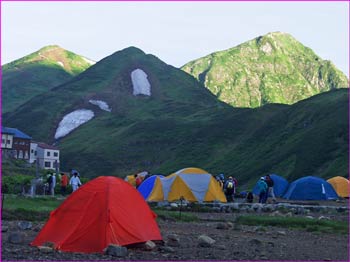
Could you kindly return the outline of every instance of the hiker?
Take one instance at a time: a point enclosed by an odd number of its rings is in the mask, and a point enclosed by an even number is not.
[[[65,173],[61,173],[61,194],[63,197],[66,193],[66,189],[68,184],[68,177]]]
[[[266,196],[268,188],[266,181],[265,183],[265,178],[263,177],[261,177],[257,184],[258,188],[259,196],[259,203],[266,203]]]
[[[230,175],[224,186],[224,192],[226,196],[227,202],[234,202],[234,200],[235,186],[232,175],[231,177]]]
[[[221,176],[216,176],[215,178],[219,185],[221,189],[222,191],[223,189],[224,183],[223,182],[220,177]]]
[[[75,192],[82,184],[78,176],[77,172],[75,172],[73,176],[71,178],[69,182],[69,183],[72,187],[73,192]]]
[[[137,174],[134,175],[135,179],[135,185],[137,189],[140,185],[141,185],[142,181],[141,177]]]
[[[54,173],[52,174],[51,175],[52,180],[51,178],[50,193],[53,197],[55,193],[54,190],[55,192],[56,180],[56,174]]]
[[[265,181],[268,186],[268,190],[266,195],[266,199],[265,202],[267,202],[268,196],[271,195],[272,199],[275,204],[276,200],[274,192],[274,182],[272,178],[271,179],[270,175],[266,175],[265,180]]]
[[[254,197],[252,192],[248,192],[246,198],[246,202],[249,203],[253,203],[253,201]]]

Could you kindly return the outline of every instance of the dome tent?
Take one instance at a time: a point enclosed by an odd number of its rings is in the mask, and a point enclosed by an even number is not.
[[[271,178],[274,182],[274,188],[273,186],[275,196],[278,197],[282,197],[288,188],[289,184],[287,180],[284,178],[280,176],[275,174],[271,174],[270,176]],[[252,191],[254,195],[259,195],[258,188],[257,183]]]
[[[345,178],[340,176],[336,176],[327,180],[327,182],[331,184],[332,185],[334,189],[340,197],[349,197],[350,193],[350,182],[349,180]]]
[[[49,219],[32,243],[33,246],[39,246],[46,242],[52,242],[55,249],[70,252],[75,252],[92,253],[101,252],[110,244],[114,244],[122,246],[137,243],[141,243],[150,240],[162,240],[158,226],[155,220],[156,216],[151,210],[140,194],[129,184],[121,179],[115,177],[101,176],[85,184],[72,194],[55,210],[50,215]]]
[[[291,183],[286,193],[284,194],[283,198],[293,200],[330,200],[339,198],[337,194],[331,185],[326,181],[324,179],[312,176],[303,177],[298,179]]]
[[[179,200],[182,198],[190,202],[208,202],[215,201],[226,202],[226,197],[214,177],[205,170],[191,167],[189,168],[182,169],[164,178],[156,177],[151,193],[148,196],[146,200],[151,201],[174,201]]]
[[[161,178],[165,178],[164,177],[163,175],[153,175],[144,180],[141,184],[137,189],[141,194],[144,198],[145,199],[147,199],[149,195],[150,195],[152,191],[157,178],[157,177]]]

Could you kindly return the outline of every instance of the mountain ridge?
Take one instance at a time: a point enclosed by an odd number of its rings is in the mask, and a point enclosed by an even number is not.
[[[94,62],[82,56],[80,56],[62,48],[57,45],[52,45],[41,48],[41,49],[26,56],[6,64],[2,66],[2,91],[3,105],[2,112],[6,113],[16,109],[16,108],[35,96],[50,90],[52,88],[65,82],[70,80],[74,76],[79,74],[91,66]]]
[[[348,87],[348,80],[344,74],[339,70],[328,60],[323,60],[319,57],[309,48],[303,45],[294,38],[290,34],[278,32],[274,32],[253,39],[231,48],[222,51],[214,52],[208,55],[190,62],[181,67],[182,70],[192,75],[202,83],[214,94],[222,101],[236,107],[257,107],[269,103],[278,103],[291,104],[316,94],[336,88],[344,87]]]

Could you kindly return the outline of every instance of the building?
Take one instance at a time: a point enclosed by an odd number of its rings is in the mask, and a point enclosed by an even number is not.
[[[59,161],[60,154],[59,149],[53,146],[40,142],[37,143],[33,142],[31,148],[33,149],[33,153],[31,151],[31,155],[33,154],[33,157],[35,157],[35,161],[38,161],[38,164],[40,168],[47,169],[56,169],[56,165],[59,170],[60,159]]]
[[[26,134],[19,130],[15,128],[2,127],[2,149],[6,154],[18,159],[24,159],[29,161],[30,151],[30,143],[32,138]]]
[[[11,132],[6,128],[2,127],[2,138],[1,149],[3,150],[7,150],[12,149],[13,145],[13,136],[14,136],[13,132]]]

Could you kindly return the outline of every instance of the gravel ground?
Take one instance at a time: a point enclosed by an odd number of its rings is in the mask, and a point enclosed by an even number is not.
[[[147,251],[141,248],[129,248],[126,257],[114,257],[103,254],[90,254],[68,253],[56,251],[46,252],[40,251],[36,248],[28,245],[33,240],[42,227],[44,223],[33,223],[33,227],[29,230],[20,231],[24,236],[23,242],[19,244],[13,244],[8,241],[8,236],[18,230],[18,221],[2,221],[3,226],[7,227],[8,231],[2,233],[2,260],[6,261],[23,260],[66,260],[162,260],[324,260],[329,261],[340,260],[349,261],[348,235],[340,234],[307,232],[302,230],[273,227],[247,226],[236,225],[232,223],[236,214],[216,213],[198,213],[200,222],[181,222],[170,219],[160,219],[158,223],[165,243],[157,243],[156,248],[151,251]],[[205,235],[216,241],[208,247],[199,246],[199,235]],[[348,217],[344,216],[330,218],[347,221]],[[229,226],[225,229],[217,229],[219,223]],[[176,241],[169,241],[176,237]],[[318,213],[315,217],[322,215]],[[225,222],[216,222],[220,220]]]

